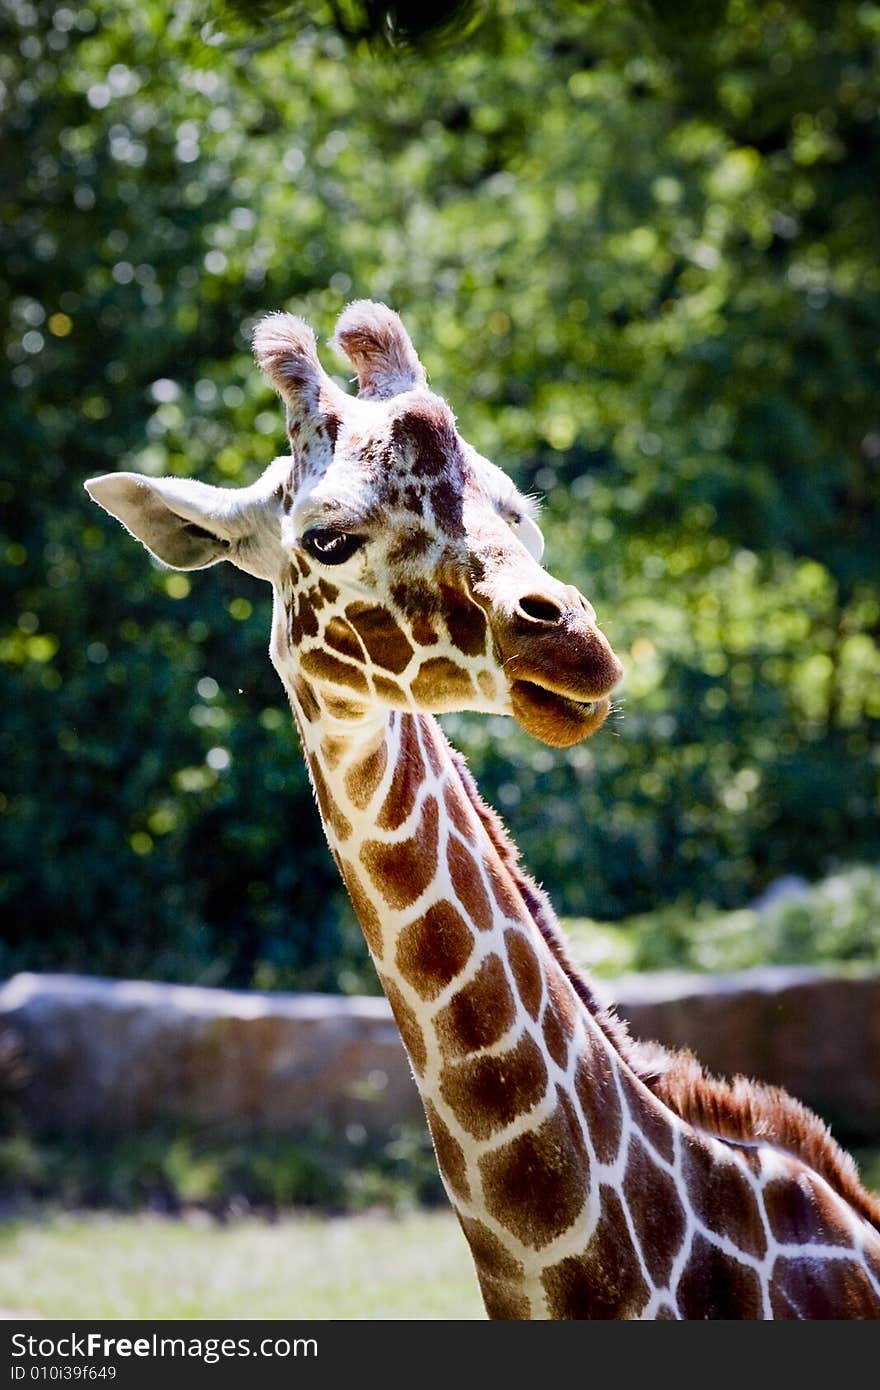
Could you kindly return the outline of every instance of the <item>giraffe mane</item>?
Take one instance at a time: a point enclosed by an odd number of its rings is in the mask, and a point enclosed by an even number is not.
[[[822,1177],[872,1225],[880,1231],[880,1200],[862,1186],[854,1160],[835,1141],[825,1123],[810,1109],[780,1087],[751,1080],[740,1074],[727,1079],[710,1076],[691,1052],[684,1050],[667,1054],[672,1064],[651,1086],[659,1098],[686,1121],[725,1140],[770,1144],[801,1159]]]
[[[625,1021],[599,999],[589,979],[573,961],[557,917],[546,893],[521,866],[519,854],[499,814],[484,801],[462,754],[449,747],[467,796],[528,908],[553,957],[616,1052],[656,1097],[684,1122],[721,1139],[745,1144],[757,1142],[774,1146],[800,1159],[816,1172],[866,1220],[880,1231],[880,1201],[862,1186],[854,1160],[836,1142],[825,1124],[816,1114],[782,1088],[735,1075],[729,1080],[710,1075],[690,1050],[670,1050],[658,1043],[633,1040]]]

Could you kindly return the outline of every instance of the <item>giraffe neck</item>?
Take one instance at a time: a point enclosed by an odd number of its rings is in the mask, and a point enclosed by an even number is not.
[[[571,974],[543,916],[548,910],[541,893],[518,867],[512,846],[432,717],[391,711],[381,718],[329,728],[326,721],[297,716],[327,835],[408,1052],[448,1194],[470,1246],[488,1314],[503,1318],[739,1317],[880,1316],[880,1237],[810,1167],[770,1144],[726,1141],[686,1124],[635,1074],[628,1040],[603,1016],[584,983]]]
[[[806,1163],[758,1137],[735,1142],[686,1122],[636,1072],[632,1043],[603,1013],[553,937],[544,895],[518,867],[514,849],[432,717],[400,711],[329,720],[295,682],[287,683],[330,846],[346,884],[413,1068],[444,1182],[472,1253],[487,1313],[498,1318],[880,1317],[880,1234]]]
[[[628,1266],[614,1297],[624,1308],[643,1299],[647,1288],[637,1232],[627,1233],[625,1156],[635,1113],[646,1145],[671,1164],[677,1122],[637,1079],[567,976],[536,919],[542,894],[516,867],[514,852],[432,717],[392,711],[383,719],[328,731],[325,724],[298,719],[328,839],[407,1049],[446,1187],[472,1250],[488,1310],[503,1317],[557,1316],[567,1296],[567,1261],[582,1255],[589,1235],[603,1224],[628,1239]],[[656,1168],[658,1186],[669,1180]]]

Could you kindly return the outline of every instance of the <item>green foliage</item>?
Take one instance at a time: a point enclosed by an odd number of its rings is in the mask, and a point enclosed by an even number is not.
[[[21,1208],[29,1202],[53,1202],[75,1209],[99,1207],[131,1212],[147,1208],[167,1214],[198,1207],[218,1217],[240,1215],[249,1209],[270,1216],[292,1207],[330,1212],[363,1210],[377,1205],[398,1211],[416,1205],[438,1205],[445,1199],[425,1125],[397,1125],[382,1142],[357,1134],[352,1137],[315,1133],[296,1140],[288,1137],[239,1139],[206,1136],[189,1130],[156,1130],[114,1138],[110,1136],[34,1136],[18,1122],[9,1136],[0,1140],[0,1192],[5,1203]]]
[[[564,923],[577,961],[599,975],[612,976],[628,971],[679,969],[703,971],[733,971],[763,964],[798,964],[880,966],[880,870],[860,866],[830,877],[799,896],[767,906],[764,910],[742,909],[722,915],[707,905],[684,901],[664,906],[654,913],[612,924],[576,919]]]
[[[247,351],[253,318],[276,306],[303,312],[325,335],[349,297],[385,298],[403,313],[436,387],[456,408],[463,434],[544,498],[549,567],[590,595],[627,669],[617,716],[592,744],[562,756],[528,741],[505,721],[453,718],[447,724],[563,913],[617,919],[687,897],[736,908],[780,872],[829,873],[850,860],[876,861],[880,596],[877,581],[880,96],[880,4],[730,0],[695,6],[498,3],[438,52],[389,54],[340,33],[359,6],[288,6],[281,26],[255,11],[249,35],[220,5],[12,0],[0,12],[2,304],[9,378],[3,389],[2,677],[0,972],[27,966],[278,987],[376,987],[327,850],[277,681],[265,657],[269,598],[259,585],[220,567],[189,579],[157,568],[86,500],[83,478],[116,467],[245,484],[284,446],[281,414]]]
[[[304,24],[312,20],[331,26],[345,39],[381,48],[390,47],[402,52],[414,47],[424,50],[429,43],[438,43],[449,37],[460,38],[483,20],[486,5],[477,0],[397,0],[221,0],[216,19],[209,22],[208,34],[216,42],[225,43],[256,34],[258,43],[276,42],[295,35]]]

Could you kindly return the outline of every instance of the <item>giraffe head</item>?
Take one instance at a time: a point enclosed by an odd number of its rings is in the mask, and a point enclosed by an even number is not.
[[[85,483],[91,497],[114,515],[164,563],[180,569],[200,568],[224,559],[272,583],[275,596],[271,656],[304,720],[360,721],[382,704],[434,713],[464,709],[510,714],[543,742],[565,747],[589,736],[603,723],[621,669],[585,597],[541,568],[543,542],[532,504],[499,469],[460,438],[450,407],[427,389],[424,370],[397,315],[383,305],[362,301],[350,305],[338,321],[334,344],[358,370],[358,396],[340,389],[321,367],[312,331],[302,320],[281,312],[262,319],[254,334],[255,357],[284,402],[291,453],[272,462],[258,481],[244,489],[215,488],[190,480],[115,473]]]

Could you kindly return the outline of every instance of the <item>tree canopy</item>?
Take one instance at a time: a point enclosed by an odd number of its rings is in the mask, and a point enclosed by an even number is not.
[[[462,434],[543,499],[548,568],[587,593],[627,670],[618,715],[593,742],[562,756],[527,740],[508,720],[460,716],[444,720],[561,912],[615,918],[679,898],[738,907],[780,872],[818,873],[877,855],[880,385],[880,4],[839,0],[497,4],[465,7],[431,39],[375,43],[387,6],[165,4],[158,0],[6,0],[0,11],[2,299],[8,372],[3,389],[2,844],[3,969],[57,967],[231,983],[353,989],[369,983],[363,947],[325,844],[280,686],[267,660],[269,590],[222,566],[191,577],[160,569],[97,512],[81,489],[84,477],[121,467],[244,485],[285,447],[281,412],[248,352],[254,318],[275,307],[303,313],[325,337],[349,298],[384,299],[401,312],[437,390],[455,409]],[[324,361],[345,382],[343,363],[325,348]]]

